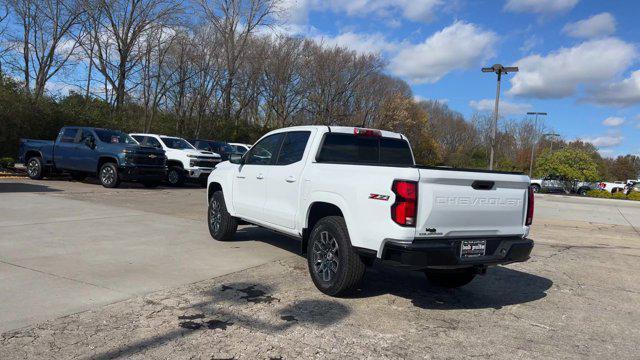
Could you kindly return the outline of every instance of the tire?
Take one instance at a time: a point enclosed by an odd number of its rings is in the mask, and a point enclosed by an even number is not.
[[[153,181],[143,181],[142,183],[145,188],[156,188],[160,185],[160,181],[155,180]]]
[[[98,174],[98,177],[103,187],[108,188],[116,188],[120,184],[120,180],[117,166],[113,163],[109,162],[102,165]]]
[[[171,166],[173,167],[170,167],[167,173],[167,181],[170,186],[182,186],[184,183],[185,179],[184,175],[184,171],[182,168],[175,166]]]
[[[346,224],[343,218],[339,216],[327,216],[318,221],[311,232],[307,246],[307,259],[309,272],[313,282],[320,291],[330,296],[342,296],[354,291],[361,281],[365,272],[365,265],[360,256],[356,253],[351,244]]]
[[[534,193],[539,193],[541,190],[541,186],[537,184],[533,184],[531,185],[531,189],[532,189]]]
[[[87,176],[85,173],[78,172],[74,172],[72,173],[71,174],[71,178],[76,181],[81,181],[85,180]]]
[[[586,196],[587,194],[588,189],[586,188],[580,188],[578,191],[578,195],[582,196]]]
[[[429,282],[435,286],[447,288],[457,288],[468,284],[475,278],[476,274],[474,273],[472,268],[466,268],[462,269],[443,270],[437,269],[428,269],[424,271]]]
[[[222,191],[216,191],[210,199],[208,209],[208,225],[210,234],[213,239],[220,241],[227,241],[232,240],[236,232],[238,224],[237,219],[230,215],[227,210]]]
[[[43,178],[44,176],[44,171],[42,161],[43,160],[39,157],[31,157],[27,162],[26,171],[27,169],[27,174],[31,179],[35,180],[39,180]]]

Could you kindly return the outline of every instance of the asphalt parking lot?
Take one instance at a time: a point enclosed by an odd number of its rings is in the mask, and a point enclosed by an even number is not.
[[[537,194],[534,225],[530,236],[537,242],[530,262],[489,269],[488,274],[457,290],[444,290],[429,286],[422,275],[376,266],[368,271],[361,289],[351,298],[335,299],[320,294],[309,280],[304,259],[297,254],[297,241],[252,227],[243,227],[236,242],[222,243],[210,239],[205,222],[205,190],[199,187],[146,189],[135,185],[109,190],[95,184],[64,181],[0,180],[0,358],[170,358],[201,359],[383,358],[637,358],[640,335],[640,285],[636,279],[640,269],[640,204],[634,202]]]

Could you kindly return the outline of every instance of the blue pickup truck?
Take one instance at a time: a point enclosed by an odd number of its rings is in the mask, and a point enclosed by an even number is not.
[[[74,179],[81,180],[90,175],[96,175],[104,187],[111,188],[117,187],[121,181],[137,181],[142,183],[147,187],[157,187],[166,176],[166,157],[163,150],[142,146],[127,134],[119,131],[98,128],[69,126],[61,129],[55,141],[21,139],[19,149],[19,161],[25,164],[28,176],[33,179],[40,179],[49,174],[63,172],[70,173]]]

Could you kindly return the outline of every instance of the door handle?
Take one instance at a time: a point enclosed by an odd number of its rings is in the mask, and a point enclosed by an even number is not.
[[[263,180],[261,179],[265,179],[264,178],[263,174],[258,174],[256,177],[256,179]]]
[[[285,181],[289,183],[292,183],[296,181],[296,178],[292,176],[290,176],[286,178]]]

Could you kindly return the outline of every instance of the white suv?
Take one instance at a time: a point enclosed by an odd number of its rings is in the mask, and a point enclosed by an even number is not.
[[[217,153],[199,150],[194,147],[184,139],[177,137],[153,134],[134,133],[130,135],[142,145],[163,149],[167,158],[167,168],[168,166],[167,179],[168,183],[173,186],[179,186],[183,184],[186,179],[200,180],[205,183],[208,176],[216,165],[221,161],[221,156]]]

